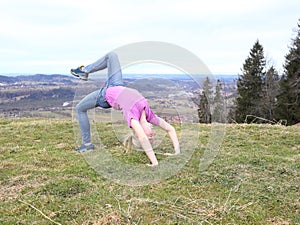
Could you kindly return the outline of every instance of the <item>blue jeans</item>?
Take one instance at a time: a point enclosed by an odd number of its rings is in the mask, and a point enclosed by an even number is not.
[[[105,108],[109,108],[111,107],[107,102],[105,98],[106,88],[112,86],[123,86],[122,72],[121,69],[118,57],[114,52],[110,52],[92,64],[88,65],[84,68],[86,73],[92,73],[97,71],[102,70],[107,68],[108,71],[107,76],[108,77],[104,87],[97,91],[92,92],[85,97],[76,105],[76,109],[78,116],[78,120],[82,136],[82,143],[90,143],[91,141],[90,129],[90,125],[87,113],[87,110],[94,108],[98,106]]]

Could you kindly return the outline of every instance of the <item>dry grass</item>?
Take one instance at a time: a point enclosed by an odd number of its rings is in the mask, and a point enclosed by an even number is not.
[[[287,127],[276,125],[227,125],[226,135],[220,150],[213,162],[207,170],[199,172],[199,164],[209,140],[210,125],[200,125],[199,143],[195,152],[185,167],[173,176],[156,184],[135,187],[121,185],[103,177],[90,168],[82,155],[74,151],[76,144],[72,121],[54,120],[17,119],[15,120],[0,120],[1,129],[0,166],[0,224],[7,224],[161,224],[295,224],[299,224],[300,204],[299,200],[300,190],[300,133],[298,127]],[[104,146],[111,148],[116,157],[124,157],[124,162],[138,164],[145,163],[146,157],[143,152],[123,153],[117,154],[120,144],[111,131],[109,124],[99,124],[97,129],[101,132]]]

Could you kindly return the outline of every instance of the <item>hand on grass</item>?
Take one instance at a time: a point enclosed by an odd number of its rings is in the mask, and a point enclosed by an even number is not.
[[[176,156],[180,154],[180,152],[175,152],[177,153],[164,153],[165,156]]]
[[[158,166],[158,164],[147,164],[147,166],[152,167]]]
[[[175,153],[164,153],[165,156],[176,156],[180,154],[180,147],[178,146],[177,145],[174,149]]]

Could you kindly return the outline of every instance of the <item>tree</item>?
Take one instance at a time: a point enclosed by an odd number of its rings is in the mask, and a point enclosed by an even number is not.
[[[222,123],[226,122],[226,116],[224,99],[222,95],[222,83],[218,78],[215,88],[215,94],[213,104],[213,113],[212,115],[213,121]]]
[[[211,114],[210,105],[212,97],[212,86],[210,81],[208,77],[207,76],[205,80],[203,83],[203,89],[201,93],[200,93],[198,97],[193,99],[194,103],[198,106],[198,113],[199,123],[210,123],[211,121]]]
[[[265,79],[263,83],[263,108],[264,118],[267,120],[271,121],[275,121],[275,117],[276,99],[279,92],[279,77],[278,73],[275,68],[272,66],[267,70],[266,74]]]
[[[250,54],[243,65],[242,73],[239,77],[237,81],[237,88],[238,96],[236,100],[236,122],[244,122],[247,116],[247,115],[251,115],[259,117],[262,117],[263,115],[262,107],[263,103],[262,99],[263,95],[263,81],[265,77],[265,72],[264,70],[266,62],[265,60],[263,48],[259,41],[257,40],[250,51]]]
[[[297,35],[293,41],[292,39],[292,45],[290,48],[289,53],[285,56],[284,73],[280,80],[280,87],[276,109],[275,111],[277,120],[286,120],[288,125],[296,124],[300,122],[300,19],[299,19]]]
[[[202,93],[200,95],[200,101],[198,107],[198,113],[199,123],[210,123],[211,121],[210,104],[209,106],[208,98],[204,91],[202,91]]]

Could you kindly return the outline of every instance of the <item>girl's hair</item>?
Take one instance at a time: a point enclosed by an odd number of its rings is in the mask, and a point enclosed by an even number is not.
[[[130,133],[129,135],[125,136],[123,143],[124,146],[129,149],[138,148],[136,149],[141,149],[142,147],[138,139],[134,133]]]
[[[139,141],[137,136],[134,134],[132,136],[132,143],[135,148],[141,149],[142,147],[140,141]]]
[[[130,149],[136,148],[137,149],[142,149],[142,145],[141,144],[134,132],[133,132],[124,137],[123,145],[127,148]],[[154,139],[154,137],[151,142],[150,140],[150,144],[152,145],[153,148]]]

